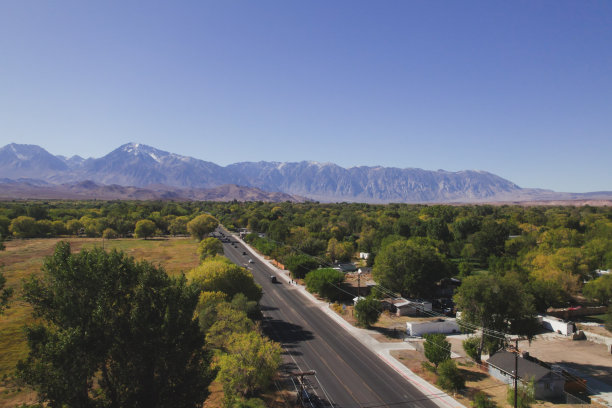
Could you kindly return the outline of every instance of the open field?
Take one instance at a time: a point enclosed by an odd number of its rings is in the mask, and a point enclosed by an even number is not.
[[[31,310],[20,298],[21,281],[30,276],[39,274],[45,257],[51,255],[57,243],[63,239],[41,239],[19,240],[5,242],[6,250],[0,253],[0,266],[7,280],[7,286],[16,289],[10,308],[0,318],[0,378],[11,375],[18,360],[26,357],[27,349],[22,327],[32,321]],[[197,243],[190,238],[151,239],[149,240],[129,239],[106,240],[86,238],[68,238],[63,240],[70,242],[73,252],[104,245],[104,249],[119,249],[139,260],[146,260],[154,264],[163,266],[169,275],[177,275],[198,265]],[[8,407],[32,399],[32,394],[11,385],[10,382],[0,382],[0,407]]]

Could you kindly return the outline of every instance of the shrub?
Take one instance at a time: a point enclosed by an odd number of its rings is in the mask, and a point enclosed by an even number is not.
[[[495,403],[487,394],[482,391],[478,391],[474,396],[474,399],[471,405],[475,408],[496,408],[497,405]]]
[[[355,310],[356,318],[358,322],[361,326],[368,327],[377,322],[379,318],[382,311],[382,307],[380,301],[370,296],[363,299],[358,300],[355,306]]]
[[[439,376],[437,382],[437,384],[445,390],[455,392],[464,388],[465,388],[465,380],[459,369],[454,361],[449,359],[440,363],[437,370]]]

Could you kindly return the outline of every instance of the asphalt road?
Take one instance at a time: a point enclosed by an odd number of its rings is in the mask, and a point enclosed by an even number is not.
[[[284,349],[284,370],[290,372],[314,370],[317,375],[306,377],[317,397],[313,397],[313,406],[327,407],[345,408],[352,407],[438,407],[435,404],[331,319],[309,301],[291,285],[279,279],[277,283],[273,283],[270,278],[274,273],[269,267],[255,259],[253,264],[247,263],[250,258],[248,251],[239,240],[236,244],[224,243],[224,254],[236,264],[250,267],[256,281],[263,289],[263,296],[260,303],[264,318],[264,328],[269,337],[281,343]],[[238,241],[232,237],[233,242]]]

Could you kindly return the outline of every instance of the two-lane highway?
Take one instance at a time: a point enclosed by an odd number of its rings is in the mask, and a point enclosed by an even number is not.
[[[248,266],[252,272],[257,283],[261,285],[264,293],[260,303],[264,316],[264,328],[271,338],[281,343],[285,351],[284,359],[285,367],[289,372],[313,370],[317,373],[314,378],[310,377],[309,381],[323,406],[331,406],[339,408],[358,407],[437,407],[434,403],[331,319],[291,285],[278,278],[277,284],[272,282],[271,276],[275,274],[268,266],[252,257],[248,249],[235,237],[231,237],[232,243],[224,243],[224,254],[234,262],[242,266]],[[253,259],[254,263],[248,263],[249,259]],[[227,230],[222,230],[228,236]]]

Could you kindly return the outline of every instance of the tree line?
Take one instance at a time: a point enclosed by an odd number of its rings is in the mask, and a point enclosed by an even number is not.
[[[601,279],[586,290],[585,283],[596,278],[595,269],[612,270],[612,209],[608,207],[466,205],[462,206],[390,204],[376,205],[352,203],[324,204],[313,202],[302,203],[218,202],[59,201],[45,202],[0,202],[0,236],[7,238],[18,238],[81,235],[109,238],[133,236],[145,238],[155,235],[184,235],[193,234],[188,225],[198,215],[210,213],[230,229],[245,228],[254,233],[246,239],[260,251],[286,265],[297,278],[303,278],[308,271],[320,265],[352,260],[359,251],[369,253],[368,264],[375,267],[376,279],[391,289],[406,296],[426,297],[436,280],[449,276],[464,278],[487,271],[499,275],[515,273],[533,298],[536,309],[542,311],[551,306],[565,305],[583,292],[597,302],[606,304],[611,300],[608,280]],[[392,270],[399,259],[406,260],[406,268]],[[417,263],[427,264],[418,269]]]

